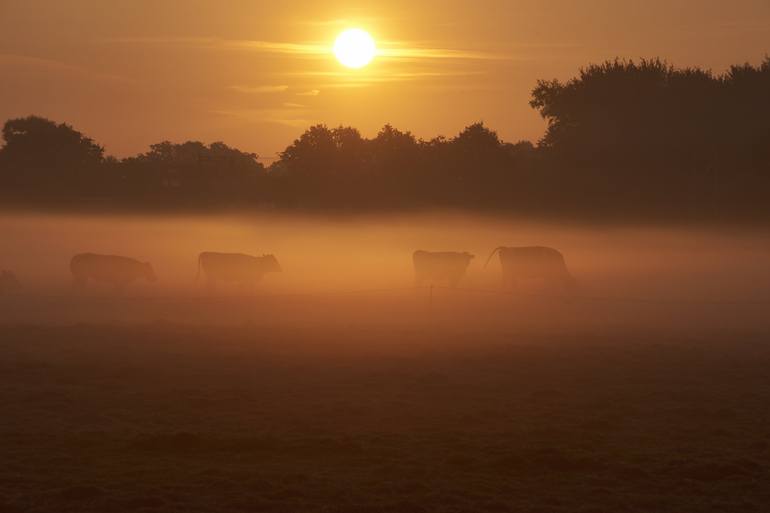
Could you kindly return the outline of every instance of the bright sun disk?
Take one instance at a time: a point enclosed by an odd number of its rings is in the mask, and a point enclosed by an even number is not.
[[[334,43],[333,52],[339,62],[343,65],[347,67],[356,69],[364,67],[372,61],[376,54],[376,45],[374,40],[369,33],[361,29],[347,29],[339,35]]]

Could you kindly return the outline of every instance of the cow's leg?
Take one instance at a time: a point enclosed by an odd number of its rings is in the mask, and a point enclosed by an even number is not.
[[[256,281],[252,279],[253,280],[246,280],[242,281],[238,283],[238,289],[240,290],[240,294],[244,297],[248,297],[253,296],[256,289]]]
[[[552,276],[546,276],[541,278],[540,279],[540,286],[542,287],[542,291],[546,294],[553,295],[558,295],[561,291],[561,286],[560,282],[556,277]]]
[[[73,280],[72,287],[75,292],[82,292],[86,289],[88,279],[84,276],[78,275],[74,275]]]
[[[257,288],[259,284],[262,280],[264,275],[261,273],[257,273],[251,281],[247,281],[248,288],[247,292],[250,297],[256,295]]]
[[[514,291],[518,288],[518,285],[515,273],[508,271],[503,272],[502,286],[505,290]]]
[[[560,280],[560,285],[564,293],[568,300],[572,300],[577,293],[577,283],[572,275],[565,271]]]

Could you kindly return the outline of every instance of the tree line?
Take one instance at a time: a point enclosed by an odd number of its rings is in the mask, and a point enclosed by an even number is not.
[[[374,138],[365,138],[354,127],[311,126],[266,168],[256,156],[219,142],[207,145],[196,141],[154,144],[144,153],[120,160],[106,155],[102,146],[68,125],[33,116],[6,121],[2,133],[5,144],[0,151],[0,199],[6,207],[147,210],[295,209],[364,211],[437,208],[500,211],[539,216],[661,218],[770,218],[767,196],[770,191],[770,57],[758,65],[737,65],[720,75],[698,68],[676,68],[660,60],[616,60],[586,67],[571,81],[539,81],[529,104],[547,120],[547,130],[540,142],[505,142],[483,122],[470,125],[454,137],[424,140],[386,124]]]

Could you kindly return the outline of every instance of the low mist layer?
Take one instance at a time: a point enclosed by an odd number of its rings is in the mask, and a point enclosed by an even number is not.
[[[5,244],[0,259],[0,268],[12,270],[23,285],[21,296],[0,300],[7,304],[0,317],[4,322],[33,322],[175,321],[205,323],[287,323],[298,326],[316,323],[361,323],[405,327],[430,320],[454,329],[539,327],[567,331],[581,327],[602,330],[633,324],[635,328],[706,330],[719,326],[746,331],[766,328],[762,313],[770,296],[770,239],[761,233],[748,231],[563,226],[527,223],[501,219],[438,214],[434,215],[321,220],[302,217],[81,217],[7,216],[0,219]],[[575,298],[567,298],[535,282],[523,282],[515,292],[502,288],[500,262],[494,257],[486,269],[483,264],[493,249],[499,246],[548,246],[560,250],[579,286]],[[93,283],[84,291],[74,291],[69,266],[72,255],[84,252],[123,255],[152,263],[158,283],[137,282],[121,293],[108,285]],[[275,255],[284,272],[267,274],[253,289],[223,282],[212,294],[197,277],[199,253],[204,251]],[[418,249],[433,251],[466,251],[476,255],[458,288],[415,288],[411,254]]]
[[[0,507],[14,511],[134,511],[138,509],[268,511],[336,511],[519,511],[546,503],[545,511],[645,511],[659,506],[669,511],[692,511],[692,504],[714,504],[710,511],[763,511],[769,467],[766,398],[770,242],[766,235],[744,231],[541,225],[510,220],[439,215],[320,220],[303,217],[88,217],[8,216],[0,219],[5,244],[0,265],[15,272],[23,286],[21,294],[0,296],[0,404],[8,419],[0,449],[7,464],[0,472]],[[579,287],[573,298],[530,281],[513,291],[502,288],[499,259],[484,268],[486,257],[498,246],[543,245],[559,249]],[[138,281],[122,292],[107,284],[90,284],[84,291],[73,290],[69,264],[72,255],[87,251],[128,256],[152,263],[159,280],[154,284]],[[284,272],[267,274],[254,289],[224,284],[211,293],[196,276],[200,251],[275,254]],[[468,251],[476,255],[458,287],[415,287],[411,256],[415,249]]]

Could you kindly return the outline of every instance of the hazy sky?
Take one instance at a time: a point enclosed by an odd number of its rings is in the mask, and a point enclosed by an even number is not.
[[[570,78],[585,64],[615,57],[664,57],[676,65],[699,65],[721,73],[730,63],[759,62],[770,52],[770,0],[428,0],[350,1],[332,0],[284,1],[235,0],[0,0],[0,119],[35,114],[70,123],[105,145],[108,152],[122,157],[162,140],[218,140],[267,157],[282,149],[312,123],[353,125],[369,137],[387,122],[427,139],[440,134],[451,136],[470,123],[483,120],[509,141],[540,138],[545,125],[527,103],[538,78]],[[368,29],[387,54],[365,69],[353,71],[342,68],[328,51],[340,30],[352,26]]]

